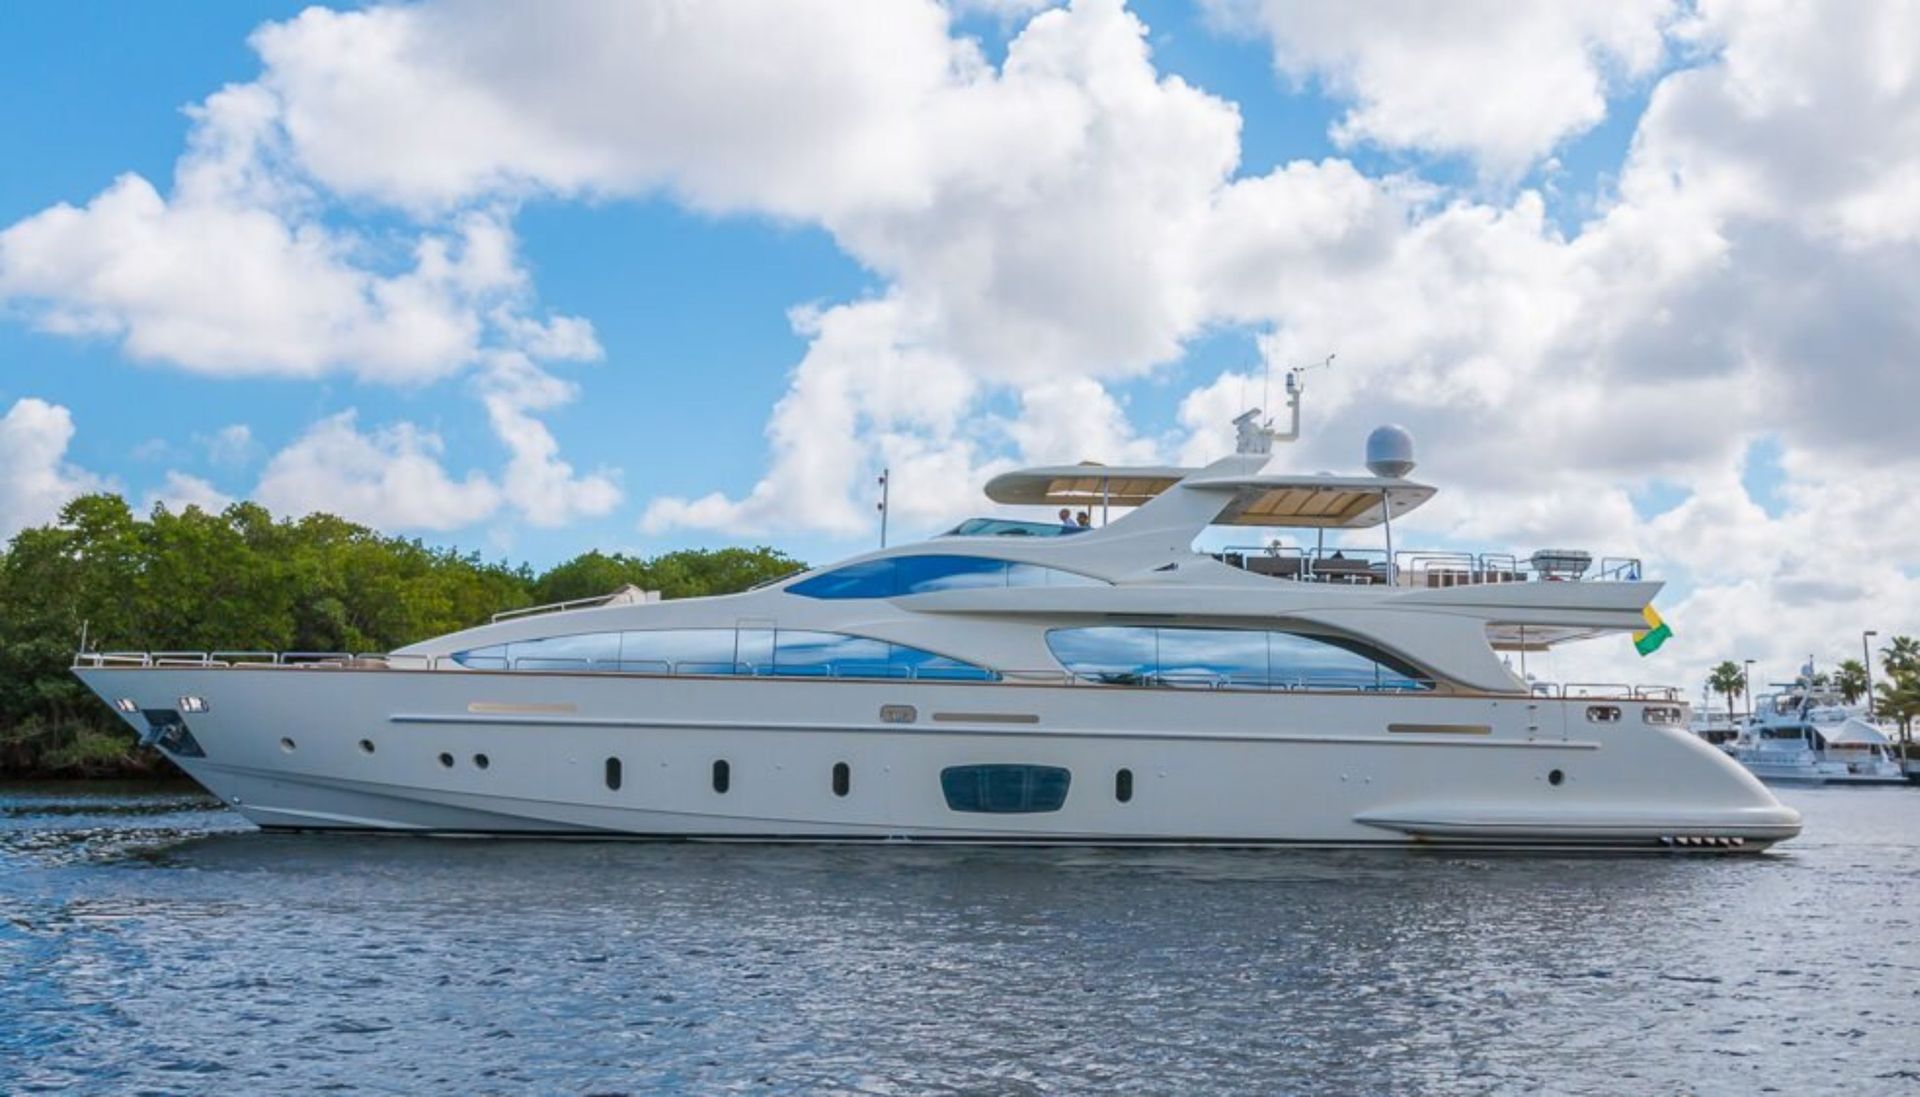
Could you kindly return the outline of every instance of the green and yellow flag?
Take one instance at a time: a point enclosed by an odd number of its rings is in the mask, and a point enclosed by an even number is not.
[[[1672,631],[1650,604],[1643,608],[1642,615],[1648,626],[1646,630],[1633,633],[1632,637],[1635,648],[1641,656],[1648,656],[1654,652],[1672,636]]]

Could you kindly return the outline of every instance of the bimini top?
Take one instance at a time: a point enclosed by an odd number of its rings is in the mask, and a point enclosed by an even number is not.
[[[989,498],[1002,504],[1080,506],[1108,503],[1117,506],[1141,506],[1178,485],[1183,489],[1230,495],[1211,524],[1268,527],[1357,529],[1379,525],[1385,516],[1382,504],[1391,499],[1391,515],[1397,519],[1435,496],[1436,488],[1399,478],[1318,474],[1210,475],[1206,469],[1165,466],[1108,466],[1084,464],[1016,470],[993,478],[984,489]]]

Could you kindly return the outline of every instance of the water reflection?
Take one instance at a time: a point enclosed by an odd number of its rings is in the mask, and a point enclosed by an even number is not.
[[[0,963],[10,991],[0,1002],[0,1061],[19,1065],[15,1088],[306,1091],[333,1084],[387,1090],[982,1092],[1335,1090],[1357,1092],[1719,1090],[1894,1087],[1920,1080],[1920,969],[1900,945],[1914,930],[1900,900],[1920,876],[1920,793],[1843,791],[1789,794],[1808,817],[1807,839],[1761,859],[1456,857],[1439,855],[665,845],[260,835],[198,796],[0,792]]]

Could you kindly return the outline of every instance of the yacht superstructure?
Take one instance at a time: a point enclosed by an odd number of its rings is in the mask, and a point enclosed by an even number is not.
[[[1501,655],[1635,630],[1660,584],[1641,578],[1638,563],[1559,551],[1524,556],[1392,549],[1391,522],[1432,498],[1435,488],[1412,481],[1410,444],[1390,432],[1375,439],[1367,476],[1270,473],[1262,437],[1204,468],[1067,466],[1009,472],[986,485],[999,504],[1128,510],[1108,524],[1080,531],[988,518],[927,542],[886,548],[733,596],[663,601],[630,598],[509,617],[382,655],[314,658],[83,653],[75,673],[193,777],[261,827],[765,840],[904,840],[965,842],[1757,850],[1798,833],[1801,821],[1747,772],[1688,732],[1688,709],[1672,690],[1527,686]],[[1267,546],[1206,552],[1193,547],[1209,527],[1328,532],[1381,528],[1387,548]]]
[[[1803,682],[1757,700],[1752,718],[1744,724],[1729,753],[1763,781],[1799,784],[1903,784],[1907,778],[1900,761],[1894,757],[1889,737],[1832,691]]]

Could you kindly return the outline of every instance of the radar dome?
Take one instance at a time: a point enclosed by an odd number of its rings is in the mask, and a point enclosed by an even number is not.
[[[1407,430],[1397,425],[1383,425],[1371,432],[1366,441],[1366,465],[1374,475],[1385,478],[1398,478],[1408,475],[1415,467],[1413,438]]]

